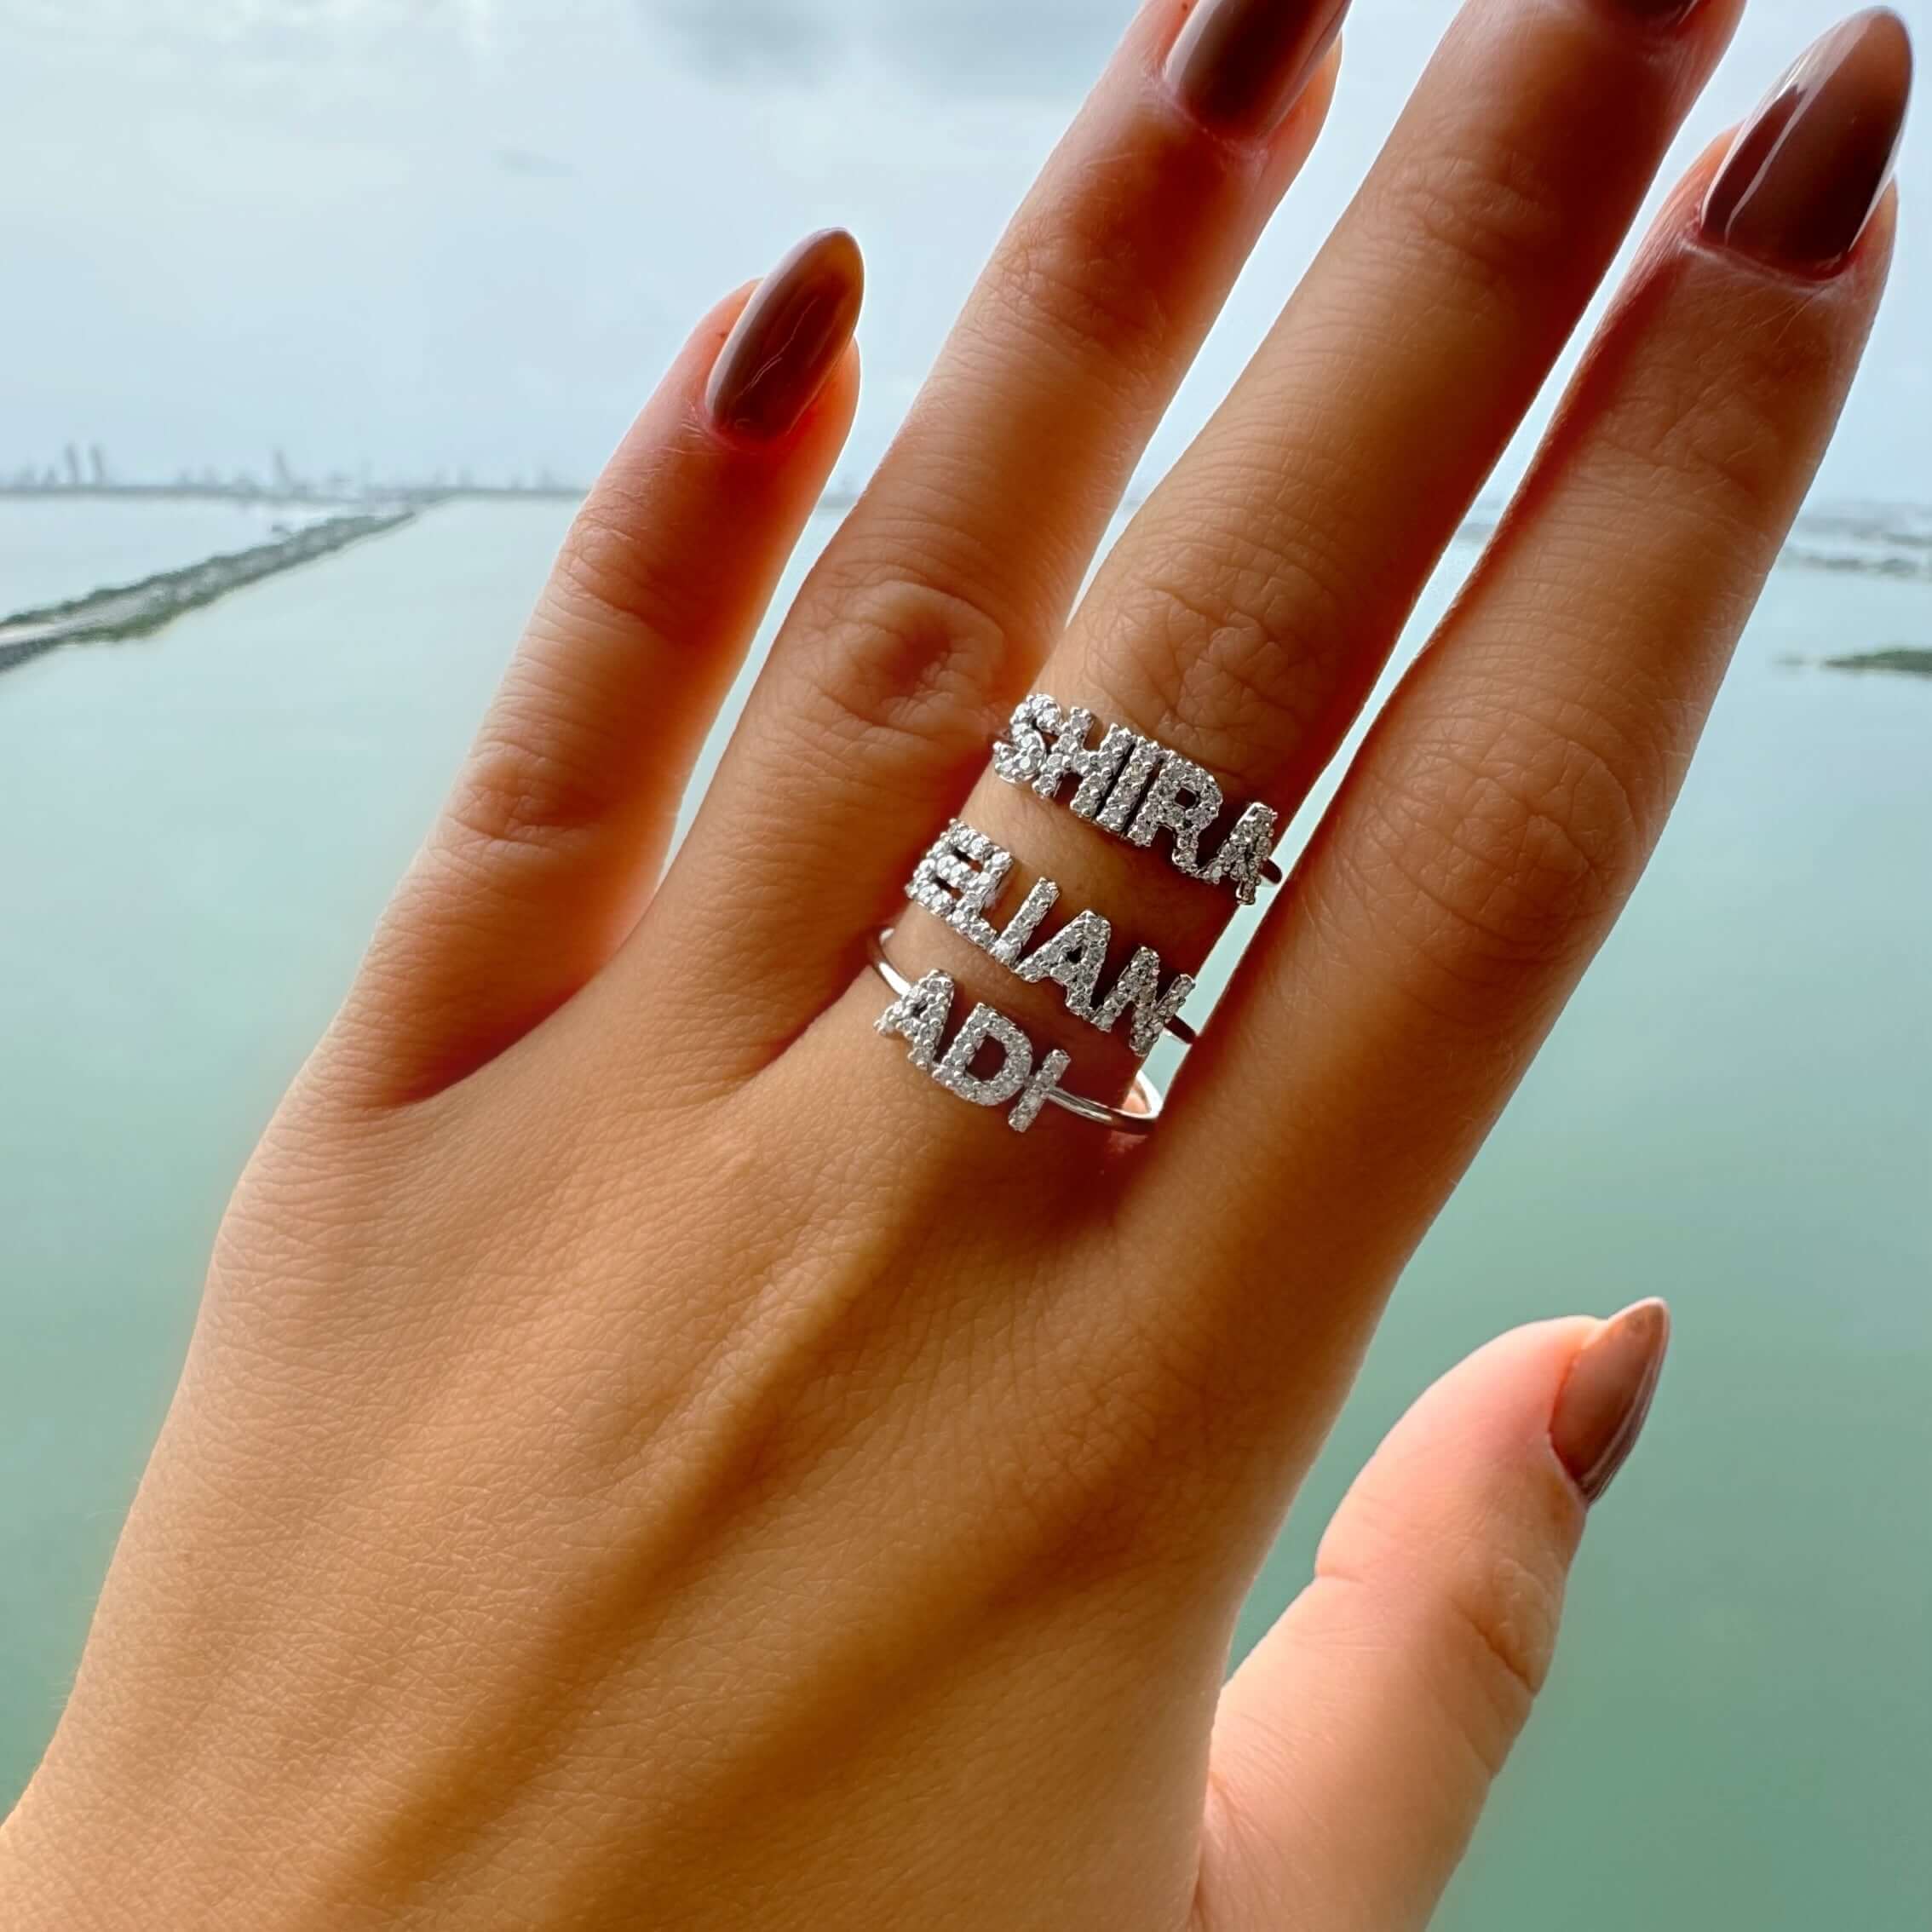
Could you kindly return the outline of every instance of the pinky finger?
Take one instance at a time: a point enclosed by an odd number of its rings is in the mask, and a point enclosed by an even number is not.
[[[1657,1385],[1670,1330],[1664,1304],[1650,1301],[1601,1325],[1571,1320],[1520,1331],[1484,1348],[1431,1389],[1400,1423],[1346,1498],[1323,1542],[1315,1577],[1224,1692],[1214,1739],[1214,1804],[1208,1819],[1199,1932],[1258,1932],[1317,1922],[1335,1932],[1393,1932],[1426,1925],[1550,1665],[1567,1577],[1586,1516],[1636,1443]]]
[[[862,264],[851,237],[834,230],[808,239],[749,297],[734,296],[702,324],[584,503],[442,816],[388,912],[325,1056],[331,1073],[381,1102],[420,1098],[452,1084],[507,1049],[588,984],[638,921],[661,867],[694,761],[849,430],[858,385],[851,339],[861,298]]]

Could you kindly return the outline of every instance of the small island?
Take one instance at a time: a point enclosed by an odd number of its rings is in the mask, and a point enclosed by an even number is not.
[[[1932,648],[1900,646],[1823,659],[1824,668],[1857,672],[1874,671],[1932,677]]]
[[[415,519],[417,510],[405,507],[332,515],[248,549],[217,555],[129,584],[106,588],[64,603],[21,612],[0,621],[0,672],[65,644],[128,640],[151,635],[187,611],[203,607],[236,589],[401,526]]]

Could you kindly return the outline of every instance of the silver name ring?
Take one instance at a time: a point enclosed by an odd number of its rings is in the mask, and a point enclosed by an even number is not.
[[[1043,923],[1062,894],[1060,885],[1040,878],[1001,929],[985,917],[1003,895],[1015,862],[1011,853],[957,819],[929,848],[906,888],[907,897],[1028,984],[1050,980],[1061,987],[1069,1013],[1104,1032],[1113,1032],[1120,1019],[1127,1017],[1130,1050],[1144,1060],[1165,1032],[1191,1045],[1197,1036],[1177,1015],[1197,984],[1188,974],[1165,975],[1159,956],[1151,946],[1138,946],[1114,979],[1103,988],[1115,931],[1111,922],[1093,911],[1080,911],[1051,939],[1037,944]]]
[[[1015,1132],[1027,1133],[1045,1106],[1052,1105],[1090,1124],[1126,1135],[1146,1136],[1158,1124],[1164,1105],[1159,1090],[1142,1072],[1136,1075],[1130,1109],[1121,1109],[1066,1090],[1059,1083],[1071,1066],[1070,1055],[1056,1049],[1038,1061],[1032,1043],[1015,1021],[986,1004],[976,1005],[942,1053],[941,1041],[957,992],[946,974],[934,971],[916,983],[907,979],[888,960],[883,948],[893,934],[889,928],[869,942],[869,963],[896,998],[876,1024],[876,1032],[906,1040],[911,1062],[955,1095],[979,1107],[992,1107],[1014,1103],[1008,1122]],[[989,1041],[1005,1056],[997,1075],[975,1075],[972,1065]]]
[[[1213,832],[1226,803],[1219,782],[1202,767],[1169,748],[1117,725],[1105,727],[1097,743],[1089,744],[1097,721],[1085,708],[1064,709],[1047,694],[1034,693],[1015,707],[1005,739],[994,744],[992,767],[999,778],[1049,801],[1057,798],[1069,778],[1078,781],[1069,806],[1076,817],[1141,848],[1150,848],[1162,833],[1170,836],[1170,862],[1187,878],[1229,886],[1240,904],[1254,904],[1260,883],[1281,881],[1271,854],[1279,831],[1279,814],[1257,802],[1238,813],[1209,859],[1203,856],[1202,842]]]

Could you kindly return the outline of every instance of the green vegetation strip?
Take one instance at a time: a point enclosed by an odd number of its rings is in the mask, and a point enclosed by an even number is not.
[[[1824,659],[1825,667],[1849,671],[1879,671],[1932,677],[1932,649],[1901,646],[1856,654]]]
[[[336,516],[250,549],[213,557],[124,586],[104,589],[63,604],[24,612],[0,622],[0,672],[65,644],[125,640],[152,634],[182,614],[241,588],[408,523],[417,512],[402,509]]]

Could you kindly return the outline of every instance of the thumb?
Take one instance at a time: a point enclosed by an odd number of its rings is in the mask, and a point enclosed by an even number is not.
[[[1320,1924],[1326,1932],[1392,1932],[1425,1925],[1463,1854],[1487,1794],[1550,1666],[1566,1578],[1587,1514],[1634,1446],[1656,1386],[1670,1331],[1665,1304],[1650,1301],[1602,1325],[1575,1319],[1521,1330],[1491,1344],[1439,1382],[1403,1419],[1350,1491],[1323,1541],[1314,1580],[1227,1687],[1216,1719],[1202,1895],[1205,1932],[1270,1932],[1285,1924]]]

